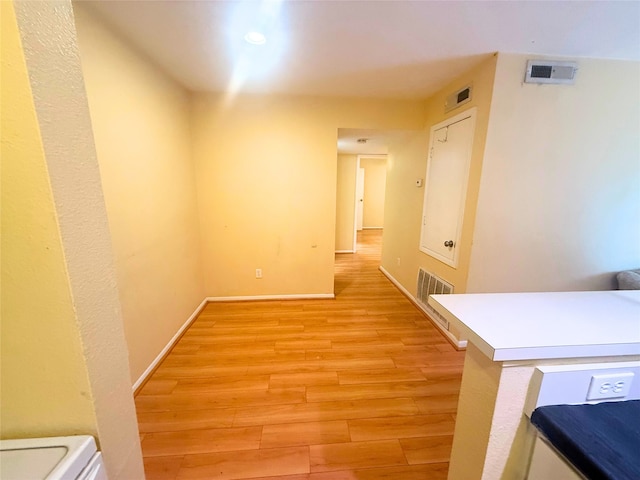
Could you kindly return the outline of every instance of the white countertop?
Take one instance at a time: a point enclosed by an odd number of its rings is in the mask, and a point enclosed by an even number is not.
[[[621,291],[521,293],[431,295],[428,303],[448,320],[460,329],[464,336],[490,358],[496,361],[640,355],[640,290]]]

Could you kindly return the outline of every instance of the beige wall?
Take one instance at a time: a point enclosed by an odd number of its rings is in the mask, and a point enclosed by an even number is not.
[[[415,187],[416,178],[424,178],[424,161],[428,145],[428,135],[422,130],[408,134],[399,141],[389,146],[386,195],[385,200],[385,228],[383,232],[382,257],[381,265],[411,293],[415,294],[415,287],[421,253],[418,248],[420,232],[421,207],[424,189]]]
[[[60,2],[15,2],[15,16],[10,2],[2,2],[2,268],[2,437],[30,437],[84,433],[96,435],[110,479],[144,478],[139,440],[109,232],[78,53],[71,3]],[[18,30],[22,41],[23,50],[18,43]]]
[[[204,299],[204,291],[194,175],[191,155],[188,93],[146,59],[135,52],[101,24],[82,3],[74,5],[83,68],[115,257],[126,336],[129,347],[132,382],[137,380]]]
[[[499,54],[483,170],[467,292],[597,290],[613,288],[614,272],[640,266],[640,144],[637,139],[640,122],[640,62],[579,60],[575,85],[545,85],[523,84],[522,80],[529,55]]]
[[[483,160],[485,138],[488,125],[496,60],[494,56],[447,86],[428,100],[425,105],[427,118],[421,133],[390,146],[387,176],[387,194],[385,208],[385,230],[383,236],[382,266],[411,293],[415,294],[418,269],[422,267],[453,284],[456,293],[465,293],[466,287],[479,186]],[[416,179],[425,178],[429,137],[429,129],[434,125],[471,107],[477,107],[476,123],[462,231],[458,268],[453,268],[426,254],[419,251],[419,246],[424,190],[415,186]],[[472,101],[446,114],[444,108],[445,98],[452,92],[473,83]]]
[[[364,195],[363,200],[363,228],[382,228],[384,225],[384,209],[386,182],[386,158],[369,158],[363,157],[360,162],[360,166],[365,169]]]
[[[333,261],[336,242],[336,196],[337,174],[336,149],[338,128],[415,129],[424,124],[423,112],[416,102],[265,96],[240,96],[227,108],[218,96],[199,94],[194,96],[193,136],[205,276],[206,294],[214,297],[264,295],[313,294],[333,294]],[[255,279],[255,268],[263,269],[263,279]]]
[[[48,172],[12,2],[2,2],[1,78],[2,190],[2,261],[1,384],[2,402],[0,429],[3,438],[27,436],[88,433],[95,434],[97,429],[89,381],[76,320]]]
[[[335,251],[353,251],[354,239],[355,189],[357,161],[357,155],[350,155],[345,154],[337,156],[337,183],[336,206],[336,223],[335,246]]]

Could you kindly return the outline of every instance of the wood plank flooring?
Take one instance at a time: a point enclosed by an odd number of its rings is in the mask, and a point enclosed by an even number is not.
[[[358,254],[336,254],[335,300],[276,301],[209,303],[136,397],[136,402],[147,480],[225,479],[250,480],[403,480],[446,479],[464,355],[454,349],[431,323],[379,272],[381,231],[365,230],[358,235]]]

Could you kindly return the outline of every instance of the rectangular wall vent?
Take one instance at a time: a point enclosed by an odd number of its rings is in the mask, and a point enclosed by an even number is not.
[[[472,85],[469,85],[451,94],[446,98],[445,105],[445,113],[450,111],[462,105],[471,101],[472,95]]]
[[[449,327],[449,322],[431,307],[428,303],[428,296],[432,294],[452,294],[454,287],[448,283],[431,273],[420,268],[418,273],[417,292],[416,299],[429,313],[432,318],[448,329]]]
[[[574,62],[560,62],[536,60],[528,60],[525,78],[525,83],[567,84],[573,84],[575,81],[575,74],[577,70],[577,64]]]

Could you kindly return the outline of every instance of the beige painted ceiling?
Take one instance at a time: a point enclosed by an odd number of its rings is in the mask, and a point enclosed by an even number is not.
[[[106,23],[188,89],[195,91],[270,93],[309,95],[420,99],[426,98],[454,78],[496,51],[525,53],[575,58],[586,57],[640,60],[640,2],[636,1],[334,1],[125,1],[104,0],[87,3]],[[242,39],[249,30],[260,30],[267,34],[267,43],[261,47],[251,46]]]

